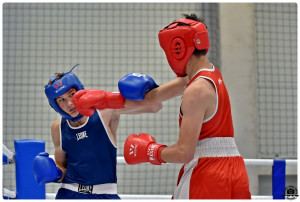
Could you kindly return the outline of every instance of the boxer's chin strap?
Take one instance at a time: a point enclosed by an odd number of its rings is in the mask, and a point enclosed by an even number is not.
[[[72,122],[75,122],[83,118],[84,116],[81,114],[79,114],[79,115],[68,120],[74,121]]]

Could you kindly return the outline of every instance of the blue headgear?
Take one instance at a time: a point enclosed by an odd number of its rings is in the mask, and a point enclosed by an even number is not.
[[[68,91],[73,87],[78,91],[84,89],[84,87],[76,75],[71,72],[75,67],[79,65],[80,64],[76,64],[68,73],[66,73],[60,78],[54,82],[50,85],[49,84],[45,86],[45,93],[48,99],[50,106],[63,117],[69,120],[73,121],[77,121],[83,117],[84,116],[80,114],[76,117],[72,117],[67,113],[62,110],[58,105],[56,101],[56,98],[64,94]],[[51,76],[49,82],[54,81],[56,78],[57,74]]]

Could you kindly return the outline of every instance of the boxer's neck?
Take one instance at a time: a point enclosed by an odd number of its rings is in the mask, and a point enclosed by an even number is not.
[[[186,72],[189,79],[190,81],[192,78],[196,73],[198,71],[201,69],[212,69],[212,64],[211,64],[206,56],[196,56],[192,55],[188,62],[186,66]]]

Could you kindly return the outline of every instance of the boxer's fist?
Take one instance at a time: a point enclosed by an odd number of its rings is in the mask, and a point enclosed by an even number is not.
[[[62,178],[63,174],[62,170],[56,166],[56,165],[53,159],[51,158],[49,158],[49,154],[45,152],[40,152],[33,160],[33,168],[34,176],[38,184],[43,184],[47,183],[54,182]]]
[[[144,99],[145,97],[145,93],[150,90],[154,88],[159,87],[158,86],[153,79],[149,76],[144,74],[138,73],[130,73],[121,78],[118,83],[119,90],[123,97],[130,100],[136,101],[140,101]]]
[[[93,90],[85,89],[76,92],[73,97],[73,103],[75,107],[82,115],[89,116],[93,115],[95,109],[108,109],[106,108],[115,109],[119,109],[124,108],[125,99],[122,96],[119,92],[107,92],[103,90]]]
[[[134,134],[130,135],[126,140],[124,146],[124,155],[125,161],[129,164],[137,164],[142,163],[149,162],[156,165],[161,165],[161,163],[165,163],[161,158],[160,154],[162,149],[166,147],[167,146],[163,145],[157,144],[155,139],[151,136],[147,134],[143,133],[142,133],[138,135]]]

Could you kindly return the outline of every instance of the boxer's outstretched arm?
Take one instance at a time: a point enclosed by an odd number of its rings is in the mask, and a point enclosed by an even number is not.
[[[131,73],[126,75],[118,81],[118,85],[120,92],[107,92],[103,90],[97,90],[87,89],[81,90],[75,93],[73,97],[73,102],[75,107],[82,115],[86,116],[90,116],[94,113],[95,109],[103,110],[104,109],[114,109],[114,114],[121,114],[148,113],[155,112],[159,111],[162,107],[162,102],[166,100],[170,99],[183,93],[183,91],[186,84],[186,79],[178,78],[163,85],[160,88],[151,77],[147,75],[139,73]]]
[[[159,87],[153,89],[147,92],[143,101],[134,101],[127,99],[125,99],[124,109],[118,109],[117,108],[116,113],[123,114],[128,114],[149,113],[154,113],[158,111],[162,108],[162,102],[166,101],[183,94],[185,87],[188,82],[188,78],[184,77],[177,77],[177,78],[159,86]]]
[[[189,79],[185,77],[179,77],[160,86],[157,85],[153,79],[149,76],[144,74],[138,73],[130,73],[121,78],[118,84],[120,92],[107,92],[103,90],[93,90],[87,89],[81,90],[75,93],[73,97],[73,103],[76,108],[82,115],[87,116],[91,116],[94,112],[95,109],[114,109],[113,113],[117,115],[122,114],[154,113],[158,111],[162,108],[162,102],[173,98],[182,94]]]

